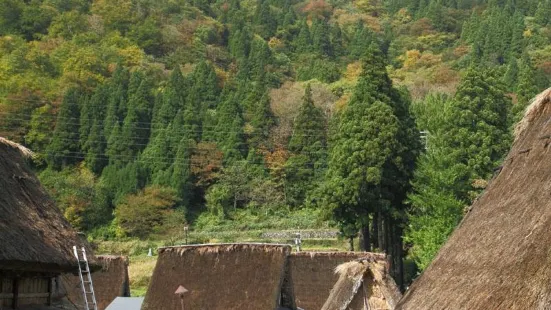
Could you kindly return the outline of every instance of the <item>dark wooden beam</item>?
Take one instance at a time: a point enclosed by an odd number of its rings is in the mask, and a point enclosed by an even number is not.
[[[54,278],[49,278],[48,281],[48,294],[47,305],[50,306],[52,305],[53,289],[53,284]]]
[[[19,294],[18,295],[18,299],[37,298],[48,298],[50,295],[50,293],[21,293]],[[0,293],[0,299],[10,299],[14,298],[14,294],[10,293]]]
[[[12,308],[14,309],[18,309],[19,304],[18,300],[19,296],[19,278],[15,277],[13,281],[13,291]]]

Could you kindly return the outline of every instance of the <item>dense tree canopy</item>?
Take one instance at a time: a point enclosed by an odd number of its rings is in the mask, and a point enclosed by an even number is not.
[[[80,229],[109,238],[124,236],[144,238],[167,231],[176,222],[216,229],[223,223],[242,222],[247,229],[253,225],[248,216],[269,220],[277,218],[295,228],[301,225],[287,220],[288,215],[299,214],[310,223],[339,228],[346,239],[360,236],[362,249],[389,252],[395,260],[392,271],[401,284],[401,258],[411,258],[422,270],[463,216],[464,208],[481,192],[510,145],[510,132],[533,96],[548,86],[551,70],[551,0],[392,0],[388,1],[260,0],[251,1],[95,0],[0,0],[0,135],[24,144],[36,151],[37,169],[68,219]],[[135,215],[150,219],[146,226]]]

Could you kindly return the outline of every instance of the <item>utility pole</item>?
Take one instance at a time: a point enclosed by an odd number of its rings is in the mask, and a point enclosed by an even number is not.
[[[188,242],[188,232],[189,228],[188,225],[186,225],[184,226],[185,238],[185,243],[187,246]]]

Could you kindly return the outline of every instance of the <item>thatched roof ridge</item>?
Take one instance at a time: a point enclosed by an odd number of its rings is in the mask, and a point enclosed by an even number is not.
[[[0,270],[17,271],[36,271],[57,273],[65,271],[74,271],[77,267],[76,259],[73,254],[72,249],[73,245],[83,245],[88,243],[80,238],[77,233],[64,218],[51,199],[42,187],[35,175],[26,163],[24,156],[29,156],[33,153],[17,144],[3,138],[0,141],[0,215]],[[92,252],[88,247],[91,263],[95,264]]]
[[[515,130],[515,139],[516,141],[534,120],[538,116],[539,116],[545,106],[551,102],[551,88],[549,88],[538,95],[531,101],[530,105],[526,108],[524,116],[522,120],[516,125]]]
[[[20,152],[23,157],[27,158],[31,158],[35,156],[35,154],[29,149],[17,143],[7,139],[0,137],[0,144],[3,144],[11,147],[15,149]]]
[[[242,243],[213,243],[197,244],[181,245],[161,247],[158,248],[159,251],[164,251],[168,250],[168,251],[176,249],[187,249],[210,248],[214,248],[225,249],[230,250],[237,247],[246,246],[253,246],[256,248],[260,248],[264,247],[269,248],[271,247],[280,249],[282,247],[289,247],[289,244],[269,243],[249,243],[246,242]]]
[[[549,262],[551,258],[551,202],[549,195],[551,188],[551,103],[551,90],[547,90],[538,96],[527,110],[524,118],[518,127],[516,139],[498,175],[492,180],[483,194],[474,202],[469,211],[430,265],[410,287],[396,308],[410,310],[467,309],[471,310],[516,309],[548,309],[551,302],[551,266]]]
[[[337,251],[303,251],[299,252],[294,252],[290,255],[300,257],[302,256],[314,258],[317,257],[342,257],[355,259],[362,258],[369,258],[375,260],[386,260],[387,256],[383,253],[361,252]]]
[[[349,262],[339,265],[335,270],[339,277],[322,309],[323,310],[335,310],[358,309],[366,310],[371,309],[394,309],[401,295],[394,281],[386,271],[386,263],[369,258]]]
[[[156,266],[143,304],[141,309],[180,309],[181,298],[174,293],[181,284],[189,291],[184,297],[185,308],[194,309],[224,310],[229,309],[253,310],[262,309],[275,309],[280,306],[294,308],[284,302],[293,299],[283,297],[290,297],[286,291],[285,279],[288,257],[292,248],[288,245],[240,243],[242,244],[209,244],[160,248]],[[293,283],[287,283],[287,287]]]

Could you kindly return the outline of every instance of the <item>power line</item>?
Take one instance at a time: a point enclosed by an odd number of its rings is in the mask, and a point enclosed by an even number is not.
[[[134,158],[126,160],[128,161],[121,160],[122,162],[127,164],[132,163],[157,164],[165,164],[168,166],[172,165],[175,161],[161,160],[154,161],[146,160],[139,158]],[[263,162],[254,162],[243,160],[246,165],[261,166],[269,170],[286,170],[284,165],[280,167],[282,168],[273,169],[269,163]],[[191,165],[195,163],[202,164],[206,164],[214,162],[212,161],[203,159],[199,160],[186,159],[180,161],[180,163],[187,164]],[[73,155],[68,155],[64,154],[59,156],[65,158],[69,158],[85,160],[87,156],[81,155],[77,152],[67,152],[70,154],[75,154]],[[327,167],[319,168],[308,168],[300,167],[291,169],[293,171],[324,171],[328,169]],[[109,161],[109,155],[102,153],[96,155],[100,157],[100,158]],[[130,156],[120,155],[120,157],[128,157]],[[159,157],[145,157],[148,158],[161,158]],[[316,163],[307,163],[313,166]],[[221,165],[220,168],[224,168]]]
[[[239,112],[234,114],[235,113],[224,113],[214,110],[213,109],[214,112],[212,113],[219,115],[226,115],[233,116],[236,114],[238,114],[242,116],[253,116],[256,114],[242,111]],[[56,119],[57,115],[49,114],[43,114],[39,116],[46,116],[51,117]],[[6,115],[13,114],[19,114],[16,112],[0,112],[0,114],[8,114]],[[14,101],[29,102],[34,102],[32,101],[20,100],[16,100]],[[177,109],[180,110],[184,111],[186,107],[181,107]],[[315,117],[318,119],[327,119],[327,117]],[[30,117],[30,114],[22,113],[18,113],[24,115],[29,115]],[[107,106],[101,106],[103,107],[98,107],[101,108],[107,108]],[[40,102],[43,103],[49,103],[47,102]],[[77,118],[71,118],[74,119],[79,119]],[[150,107],[153,108],[153,106]]]
[[[148,124],[152,126],[148,127],[133,127],[133,129],[140,130],[165,131],[168,130],[168,125],[172,124],[172,122],[166,124],[158,122],[133,122],[133,124]],[[193,133],[199,133],[212,132],[208,128],[213,128],[215,129],[219,128],[219,125],[197,125],[202,128],[206,128],[208,130],[189,130],[179,131],[179,133],[190,132]],[[32,119],[20,118],[13,118],[8,120],[22,121],[29,125]],[[218,133],[244,133],[241,131],[215,131]],[[306,132],[317,132],[326,133],[328,130],[319,130],[303,130]],[[66,124],[75,126],[79,126],[82,124],[79,122],[66,122]],[[113,124],[119,124],[119,126],[124,123],[117,120]],[[301,134],[300,136],[319,136],[314,134],[309,135],[305,134]],[[90,127],[94,126],[95,122],[90,122]],[[105,121],[98,121],[99,124],[105,123]],[[97,125],[104,130],[105,126]],[[183,124],[183,126],[194,126],[187,124]],[[178,131],[171,131],[171,133],[178,133]],[[162,125],[163,127],[158,127],[154,125]],[[18,126],[13,125],[14,129]],[[163,128],[165,125],[167,127]]]

